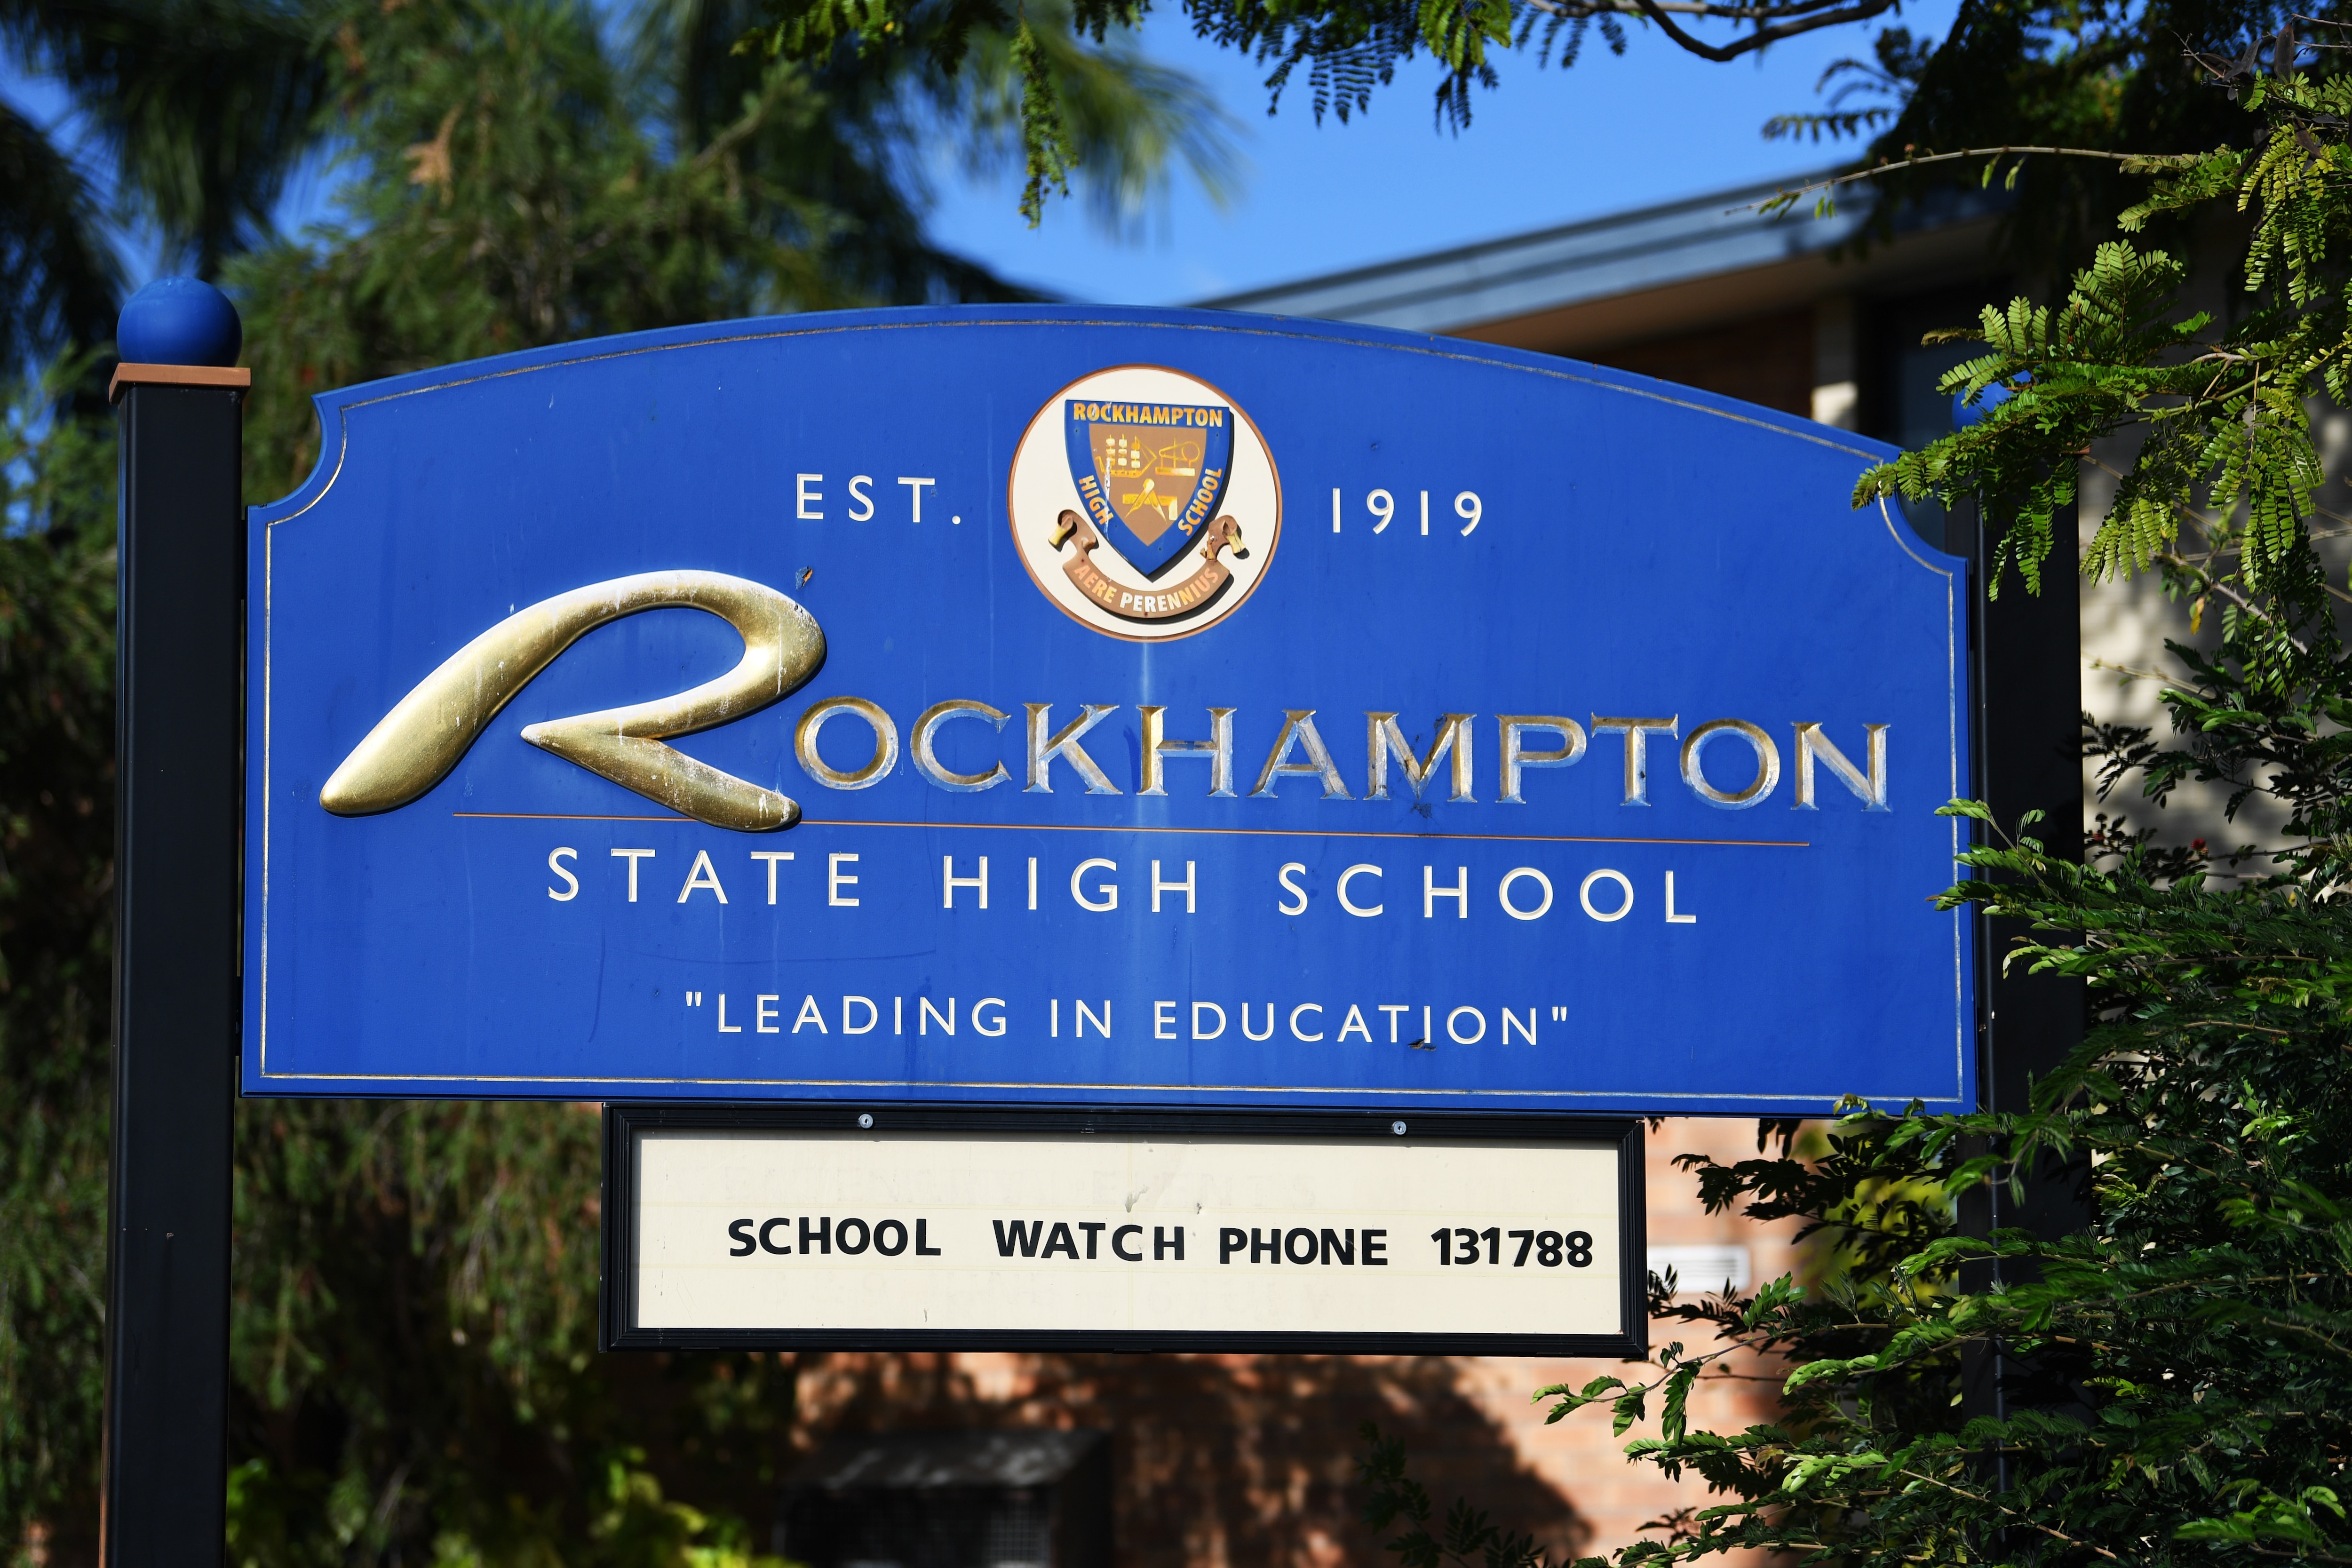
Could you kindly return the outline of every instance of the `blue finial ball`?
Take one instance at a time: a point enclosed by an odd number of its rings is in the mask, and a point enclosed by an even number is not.
[[[124,363],[228,367],[235,365],[242,346],[242,325],[235,308],[219,289],[197,278],[175,277],[158,279],[142,289],[125,304],[118,321],[117,353]]]
[[[1985,386],[1973,405],[1967,402],[1965,390],[1954,395],[1952,405],[1953,424],[1956,429],[1969,428],[1980,422],[2013,395],[2013,389],[1997,382]],[[2031,375],[2019,375],[2018,382],[2026,383],[2032,381]]]

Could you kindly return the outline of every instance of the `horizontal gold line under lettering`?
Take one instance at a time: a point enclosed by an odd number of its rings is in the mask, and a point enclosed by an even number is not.
[[[1426,842],[1498,842],[1646,845],[1677,847],[1808,848],[1811,841],[1734,840],[1659,837],[1483,834],[1423,834],[1375,830],[1238,828],[1050,824],[940,823],[802,818],[803,826],[862,827],[929,830],[984,830],[1052,832],[1391,839]],[[668,816],[452,812],[452,817],[476,819],[659,822],[688,823],[692,818]]]
[[[450,814],[457,818],[575,821],[630,821],[687,823],[694,820],[681,816],[667,815],[560,814],[469,812],[459,811]]]

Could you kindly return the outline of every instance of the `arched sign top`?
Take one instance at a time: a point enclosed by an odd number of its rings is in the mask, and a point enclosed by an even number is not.
[[[294,495],[251,512],[247,1091],[1436,1105],[1778,1113],[1822,1110],[1841,1096],[1970,1103],[1969,922],[1926,901],[1950,880],[1965,760],[1962,564],[1846,499],[1880,445],[1729,400],[1559,359],[1377,330],[1214,313],[1003,307],[808,315],[639,334],[464,364],[321,395],[322,460]]]

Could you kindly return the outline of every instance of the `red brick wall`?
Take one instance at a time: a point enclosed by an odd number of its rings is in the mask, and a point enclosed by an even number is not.
[[[1588,1410],[1549,1426],[1529,1395],[1538,1387],[1624,1370],[1612,1363],[1537,1360],[1210,1355],[1042,1355],[1036,1354],[837,1355],[803,1361],[798,1445],[812,1448],[829,1433],[949,1426],[1089,1426],[1112,1432],[1120,1568],[1257,1568],[1392,1563],[1356,1518],[1361,1497],[1353,1481],[1359,1426],[1368,1419],[1405,1438],[1418,1474],[1444,1504],[1460,1492],[1514,1528],[1534,1531],[1558,1552],[1596,1552],[1634,1539],[1645,1520],[1710,1500],[1696,1481],[1670,1487],[1651,1468],[1628,1465],[1614,1436],[1605,1410]],[[1736,1217],[1699,1214],[1692,1177],[1671,1167],[1674,1153],[1702,1150],[1727,1160],[1753,1152],[1754,1122],[1674,1121],[1649,1139],[1648,1180],[1651,1239],[1661,1244],[1741,1240],[1751,1247],[1756,1279],[1768,1279],[1792,1267],[1786,1239]],[[1722,1379],[1702,1385],[1692,1402],[1693,1423],[1738,1428],[1769,1415],[1772,1381]]]

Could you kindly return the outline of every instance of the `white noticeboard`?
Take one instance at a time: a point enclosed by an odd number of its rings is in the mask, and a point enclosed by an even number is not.
[[[1519,1117],[1321,1114],[991,1112],[911,1107],[695,1108],[611,1107],[607,1140],[605,1342],[614,1348],[792,1345],[1456,1351],[1509,1353],[1622,1354],[1644,1343],[1637,1136],[1633,1124]]]

